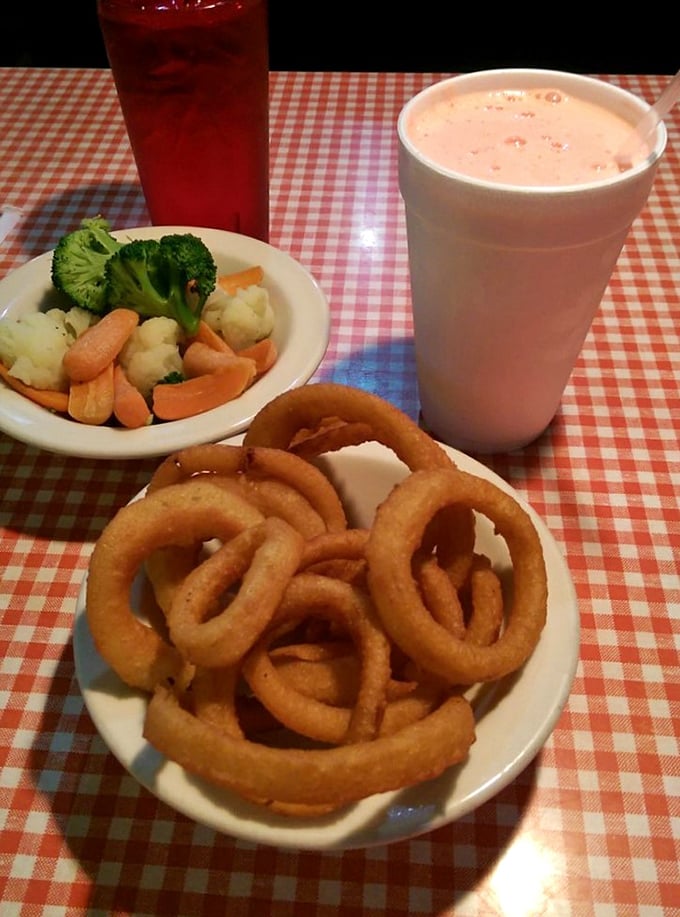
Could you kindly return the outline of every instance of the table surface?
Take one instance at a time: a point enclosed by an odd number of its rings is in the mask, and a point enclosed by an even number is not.
[[[679,153],[680,109],[669,122],[669,144],[647,206],[635,224],[556,415],[542,439],[517,453],[480,458],[530,502],[548,525],[569,565],[578,598],[582,629],[580,658],[572,692],[552,734],[533,762],[499,794],[459,821],[416,838],[362,850],[318,852],[279,849],[236,840],[195,823],[156,799],[121,767],[98,734],[83,704],[74,669],[72,627],[76,600],[94,541],[113,513],[145,485],[158,460],[94,461],[49,454],[0,434],[0,724],[0,910],[3,915],[82,914],[376,915],[407,915],[680,914],[679,622],[680,618],[680,452]],[[371,389],[417,417],[405,230],[396,177],[395,123],[399,109],[411,95],[443,74],[272,73],[271,241],[311,270],[331,302],[331,344],[315,377]],[[0,277],[47,249],[87,215],[102,211],[116,229],[149,224],[109,71],[99,70],[0,69],[0,206],[17,209],[20,220],[0,244]],[[600,75],[652,101],[668,77]]]

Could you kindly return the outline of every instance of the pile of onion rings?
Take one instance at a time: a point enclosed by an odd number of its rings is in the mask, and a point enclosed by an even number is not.
[[[281,394],[257,414],[241,445],[213,444],[190,447],[168,457],[156,469],[143,496],[117,511],[94,546],[87,578],[86,615],[96,648],[123,683],[148,695],[143,735],[157,750],[189,771],[258,805],[295,818],[328,814],[367,796],[418,784],[465,760],[475,737],[475,715],[467,696],[469,687],[499,679],[519,669],[534,651],[546,620],[547,580],[541,543],[528,513],[511,497],[492,483],[457,469],[445,451],[400,410],[366,391],[322,382]],[[371,440],[384,444],[405,464],[405,476],[380,504],[370,529],[357,527],[319,458],[325,453]],[[486,516],[507,548],[512,574],[510,591],[486,557],[475,550],[475,525],[479,516]],[[145,587],[136,608],[131,598],[135,581]]]

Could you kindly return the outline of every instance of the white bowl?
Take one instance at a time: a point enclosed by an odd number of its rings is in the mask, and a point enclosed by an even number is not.
[[[523,669],[475,694],[476,738],[467,760],[436,778],[406,789],[375,795],[328,816],[309,819],[290,818],[269,812],[191,775],[156,751],[142,736],[147,696],[124,685],[99,655],[88,627],[85,606],[87,576],[83,582],[77,602],[73,638],[76,674],[88,710],[102,738],[122,765],[155,796],[199,823],[245,841],[298,849],[331,850],[372,847],[417,836],[465,816],[506,787],[529,765],[549,737],[568,698],[579,658],[579,613],[571,577],[558,545],[541,519],[500,477],[469,457],[444,446],[459,468],[492,482],[515,498],[529,513],[537,529],[544,551],[549,591],[547,621],[538,644]],[[321,461],[343,497],[352,525],[371,526],[375,509],[408,470],[389,449],[372,442],[325,455]],[[508,562],[503,542],[495,537],[491,521],[480,516],[477,528],[477,549],[488,555],[501,574]]]
[[[221,274],[257,264],[262,266],[275,315],[274,339],[280,355],[273,367],[241,396],[220,407],[188,419],[161,423],[135,430],[81,424],[42,408],[0,382],[0,429],[19,440],[52,452],[88,458],[127,459],[162,455],[195,444],[220,440],[245,430],[256,413],[279,393],[304,384],[316,370],[327,349],[330,332],[330,310],[326,298],[311,274],[290,256],[260,240],[220,230],[170,226],[133,228],[112,233],[119,239],[156,238],[171,233],[191,232],[203,240],[212,253]],[[0,281],[0,319],[11,318],[56,306],[64,308],[64,300],[53,287],[51,280],[52,251],[31,260]]]

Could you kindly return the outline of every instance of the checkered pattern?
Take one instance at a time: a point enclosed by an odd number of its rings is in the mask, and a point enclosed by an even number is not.
[[[532,764],[507,788],[468,817],[413,841],[347,853],[294,852],[239,842],[197,825],[159,802],[123,771],[92,727],[74,678],[71,629],[74,604],[92,545],[109,517],[147,482],[155,461],[94,462],[49,455],[0,435],[0,899],[2,916],[216,914],[294,917],[454,917],[490,915],[667,915],[680,913],[680,798],[678,633],[680,629],[680,451],[679,146],[680,114],[675,110],[668,147],[648,207],[637,222],[549,432],[522,452],[483,459],[534,505],[561,544],[573,575],[582,614],[582,653],[573,692],[552,736]],[[317,376],[370,388],[417,416],[404,223],[396,180],[395,121],[403,102],[442,74],[275,73],[272,79],[272,242],[311,269],[332,302],[333,338]],[[149,222],[109,73],[104,71],[0,70],[0,204],[20,208],[24,217],[0,245],[0,276],[48,248],[84,216],[102,211],[117,229]],[[607,77],[650,100],[658,94],[667,77]]]

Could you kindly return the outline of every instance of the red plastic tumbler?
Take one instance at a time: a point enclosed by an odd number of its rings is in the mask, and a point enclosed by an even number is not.
[[[269,137],[268,92],[269,73],[267,0],[98,0],[99,22],[151,221],[156,225],[176,225],[227,229],[267,241],[269,228]]]

